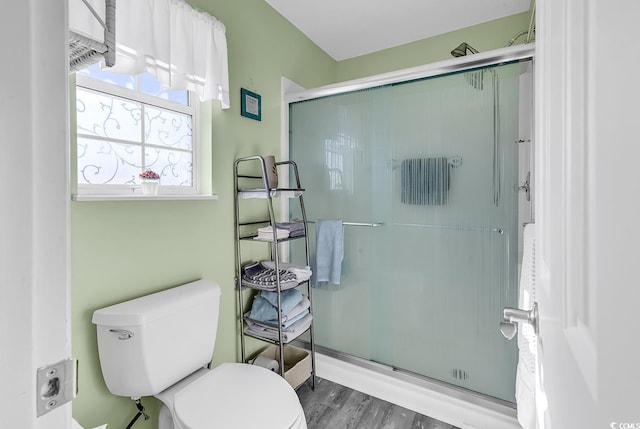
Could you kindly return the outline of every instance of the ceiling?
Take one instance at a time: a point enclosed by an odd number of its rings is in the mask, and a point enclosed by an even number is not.
[[[341,0],[264,0],[332,57],[339,61],[401,45],[458,29],[530,10],[530,0]]]

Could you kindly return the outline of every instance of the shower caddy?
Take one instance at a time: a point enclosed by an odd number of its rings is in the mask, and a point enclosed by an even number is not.
[[[296,338],[283,341],[281,304],[281,277],[280,273],[282,261],[280,245],[292,240],[304,240],[306,266],[310,266],[308,225],[303,198],[304,190],[301,186],[297,166],[293,161],[277,161],[274,166],[286,166],[288,176],[292,173],[295,180],[295,187],[269,188],[265,158],[261,156],[250,156],[236,159],[234,163],[234,209],[236,256],[235,261],[236,275],[235,280],[238,298],[241,352],[242,362],[247,362],[245,343],[245,335],[275,345],[277,350],[276,357],[279,363],[280,376],[285,377],[285,347]],[[278,310],[278,325],[269,325],[278,331],[278,339],[267,338],[245,330],[247,318],[242,291],[248,289],[262,290],[261,288],[243,281],[243,263],[246,262],[242,255],[242,242],[270,243],[270,253],[275,269]],[[301,219],[296,221],[303,222],[304,234],[295,237],[277,238],[276,218],[273,206],[274,200],[278,201],[281,197],[299,201],[301,215]],[[251,210],[247,210],[245,215],[259,213],[260,218],[252,220],[241,219],[241,200],[250,200],[259,199],[266,201],[266,209],[256,210],[253,205]],[[313,319],[308,329],[299,333],[298,337],[309,331],[312,388],[315,388],[316,369],[315,364],[315,344],[313,334]],[[274,236],[268,239],[258,238],[257,228],[270,225]],[[310,302],[309,312],[313,318],[311,283],[310,279],[299,282],[296,287],[306,283],[307,295]],[[252,168],[260,170],[260,174],[243,174],[244,170]],[[241,187],[240,182],[252,183],[253,187]],[[240,173],[242,165],[244,169]]]

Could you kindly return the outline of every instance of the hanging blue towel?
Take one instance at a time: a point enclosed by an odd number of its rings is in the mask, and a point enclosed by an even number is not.
[[[330,282],[336,284],[340,284],[343,256],[344,258],[344,235],[343,222],[340,220],[318,220],[316,224],[316,282]]]

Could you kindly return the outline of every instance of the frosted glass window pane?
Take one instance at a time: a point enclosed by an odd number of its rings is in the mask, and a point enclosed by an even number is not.
[[[145,142],[151,144],[160,145],[174,148],[192,150],[192,116],[148,106],[145,109],[145,118],[146,122],[145,127]]]
[[[141,147],[137,145],[122,144],[101,140],[78,138],[78,184],[115,184],[120,185],[129,184],[134,185],[138,180],[138,175],[141,170]]]
[[[121,140],[140,141],[142,124],[141,122],[142,108],[141,104],[98,92],[77,88],[76,95],[77,99],[76,106],[77,124],[78,134],[83,134]]]
[[[188,91],[164,91],[154,77],[145,72],[136,76],[116,74],[101,70],[96,64],[79,72],[76,89],[77,160],[78,185],[96,185],[78,187],[79,194],[104,193],[99,187],[103,185],[112,186],[107,190],[116,194],[129,194],[136,191],[140,184],[139,174],[146,169],[151,169],[161,175],[160,193],[179,194],[196,188],[194,177],[198,177],[194,138],[194,129],[196,110],[190,103]]]
[[[193,186],[193,156],[191,152],[178,151],[147,147],[145,154],[145,162],[146,168],[150,168],[161,175],[161,186]]]

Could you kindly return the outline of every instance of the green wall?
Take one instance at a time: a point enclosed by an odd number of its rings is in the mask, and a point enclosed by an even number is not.
[[[462,42],[467,42],[480,52],[487,51],[504,47],[516,33],[529,28],[530,12],[518,14],[454,31],[393,48],[339,62],[337,72],[337,81],[344,81],[378,74],[453,58],[450,52]],[[517,40],[515,44],[524,43],[526,35]]]
[[[111,396],[103,381],[98,360],[95,327],[91,322],[92,312],[99,308],[200,278],[209,278],[218,282],[222,289],[221,311],[214,364],[237,360],[236,296],[234,289],[233,193],[232,169],[234,158],[247,155],[280,153],[280,123],[281,75],[310,87],[335,82],[336,63],[262,0],[192,1],[193,6],[211,13],[226,25],[228,42],[231,109],[221,111],[218,102],[211,103],[213,147],[213,190],[220,198],[213,201],[161,201],[71,202],[72,338],[73,356],[79,360],[79,393],[73,404],[73,417],[87,429],[107,422],[110,428],[124,428],[134,416],[136,409],[131,399]],[[240,116],[240,90],[242,86],[262,95],[262,122]],[[159,403],[153,397],[142,400],[152,416],[152,420],[136,422],[135,429],[156,428]]]
[[[71,202],[71,287],[73,356],[79,360],[79,393],[73,404],[73,417],[88,429],[107,422],[110,428],[124,428],[136,413],[132,400],[111,396],[103,382],[98,360],[95,327],[91,322],[92,312],[99,308],[200,278],[214,279],[222,286],[221,310],[214,364],[238,360],[238,342],[234,285],[233,198],[232,166],[237,157],[258,154],[278,154],[280,150],[280,78],[284,76],[307,88],[449,58],[449,51],[461,41],[467,41],[479,50],[487,50],[503,46],[515,33],[528,25],[528,17],[523,14],[373,54],[337,63],[310,41],[262,0],[189,0],[193,6],[211,13],[226,25],[228,42],[231,109],[221,110],[216,101],[211,108],[212,124],[213,191],[220,199],[213,201],[161,201]],[[240,117],[239,99],[241,86],[262,95],[262,122]],[[143,401],[152,417],[150,421],[137,421],[135,429],[156,428],[159,403],[152,397]]]

